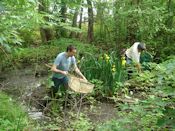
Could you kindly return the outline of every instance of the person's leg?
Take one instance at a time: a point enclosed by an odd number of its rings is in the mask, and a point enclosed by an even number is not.
[[[52,92],[52,96],[56,97],[55,96],[55,95],[58,91],[60,87],[61,83],[62,85],[62,80],[54,77],[52,79],[53,83],[54,81],[54,86],[51,87],[52,89],[51,88]]]
[[[132,64],[132,60],[130,58],[126,57],[126,63],[129,64],[127,65]]]
[[[68,80],[69,80],[67,76],[63,78],[62,81],[63,84],[66,90],[68,89]]]
[[[64,117],[66,117],[66,113],[65,115],[66,111],[66,110],[68,99],[68,95],[69,95],[66,90],[68,89],[68,77],[67,76],[63,78],[62,81],[64,87],[63,91],[64,90],[63,94],[65,102],[64,100]]]
[[[64,92],[65,90],[68,89],[68,77],[63,77],[63,78],[59,79],[58,78],[54,78],[53,76],[52,80],[54,82],[54,86],[52,87],[52,92],[55,95],[58,92],[59,89]],[[63,86],[61,86],[63,84]],[[63,86],[64,86],[64,87]],[[63,87],[63,88],[62,88]]]
[[[126,60],[127,68],[128,79],[131,79],[133,71],[132,68],[132,60],[126,56]]]

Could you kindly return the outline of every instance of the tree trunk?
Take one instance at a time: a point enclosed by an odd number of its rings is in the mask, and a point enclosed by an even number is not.
[[[67,14],[66,16],[67,9],[66,2],[63,0],[61,0],[61,11],[60,9],[61,17],[61,21],[62,23],[66,23]],[[62,37],[66,37],[67,35],[66,30],[64,28],[60,28],[60,34]]]
[[[82,21],[83,11],[83,7],[81,7],[80,14],[80,18],[78,27],[79,27],[80,30],[82,27]],[[79,37],[79,40],[82,40],[82,33],[78,33],[77,36],[78,39]]]
[[[82,19],[83,11],[83,7],[81,7],[80,16],[79,26],[80,30],[82,26]]]
[[[172,0],[168,0],[167,5],[167,9],[169,13],[169,14],[173,14],[168,17],[170,18],[168,18],[166,23],[168,28],[171,29],[172,29],[173,25],[174,9],[175,7]],[[172,43],[172,36],[170,35],[169,34],[166,38],[166,44],[168,44]]]
[[[118,0],[118,2],[117,0],[114,4],[115,7],[114,12],[114,18],[115,24],[114,28],[115,32],[114,37],[115,35],[115,44],[116,46],[114,47],[116,51],[118,57],[119,56],[120,56],[122,51],[125,47],[125,45],[123,45],[127,42],[125,42],[127,37],[127,30],[126,17],[124,18],[119,15],[119,11],[120,7],[122,7],[123,2]],[[129,3],[127,3],[126,6],[128,6],[127,4]],[[124,28],[125,27],[125,28],[125,32],[124,29]],[[122,26],[123,26],[124,26],[123,28]]]
[[[131,3],[131,5],[139,5],[140,1],[141,0],[132,0]]]
[[[40,33],[42,42],[45,43],[53,39],[53,32],[50,28],[42,27],[41,25],[40,29]],[[43,0],[39,0],[39,8],[38,9],[39,13],[48,12],[48,8],[46,3],[47,2]],[[44,17],[44,18],[47,22],[49,19],[48,17]]]
[[[92,42],[93,40],[93,21],[94,23],[93,15],[93,11],[92,4],[91,0],[87,0],[88,8],[88,33],[87,38],[88,42]]]
[[[79,11],[78,13],[79,9],[78,7],[77,7],[74,13],[72,24],[72,27],[77,27],[77,19],[78,15]],[[70,35],[71,39],[72,38],[76,37],[76,32],[72,31]]]
[[[130,44],[131,46],[134,42],[138,41],[139,41],[139,40],[141,36],[139,36],[137,32],[139,32],[139,28],[137,19],[133,19],[135,18],[131,19],[132,20],[128,21],[127,29],[128,31],[128,35],[127,40]],[[140,3],[140,0],[132,0],[131,2],[131,6],[136,7],[134,8],[138,8]],[[127,17],[131,17],[130,18],[134,16],[131,14]]]

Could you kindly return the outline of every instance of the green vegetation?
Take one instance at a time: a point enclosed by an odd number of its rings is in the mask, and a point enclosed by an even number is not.
[[[47,45],[43,45],[38,47],[29,47],[25,48],[19,47],[14,49],[11,53],[12,54],[7,54],[7,56],[2,60],[2,64],[0,66],[2,70],[7,68],[11,68],[13,69],[14,67],[18,68],[35,64],[42,65],[48,63],[52,63],[58,53],[65,51],[66,51],[66,47],[70,44],[74,44],[77,48],[78,50],[78,54],[83,54],[87,52],[92,53],[93,53],[98,50],[94,47],[93,49],[93,46],[74,40],[70,39],[63,39],[65,38],[57,40],[51,42]]]
[[[0,97],[0,130],[28,130],[30,123],[34,123],[31,127],[40,130],[73,130],[100,130],[160,130],[174,130],[175,116],[175,48],[175,0],[84,0],[4,0],[0,2]],[[48,72],[49,68],[42,68],[47,64],[52,63],[58,53],[65,51],[69,44],[75,45],[78,51],[76,57],[78,67],[91,83],[95,85],[93,92],[85,96],[81,94],[70,91],[62,91],[58,92],[58,98],[52,99],[46,110],[44,102],[51,97],[45,95],[43,90],[50,89],[53,83],[50,79],[51,72]],[[132,77],[128,80],[127,67],[123,56],[125,49],[130,47],[133,43],[138,41],[146,43],[147,51],[141,54],[141,62],[143,69],[141,73],[137,72],[135,67],[131,65],[131,69],[133,69]],[[46,117],[49,117],[48,121],[42,120],[40,122],[30,120],[20,104],[9,96],[16,95],[14,90],[21,90],[20,94],[30,94],[24,99],[28,99],[29,96],[38,99],[33,102],[33,99],[25,100],[26,104],[30,106],[37,101],[38,106],[43,106],[39,110],[44,112]],[[14,88],[9,84],[13,82],[12,72],[20,69],[19,77],[27,77],[27,81],[30,85],[30,71],[31,73],[34,66],[36,71],[32,74],[32,80],[34,76],[42,79],[41,75],[36,74],[41,70],[47,70],[46,76],[49,80],[45,80],[39,85],[37,82],[37,87],[28,88],[28,84],[22,90],[20,86]],[[104,109],[98,109],[99,103],[112,104],[116,117],[109,108],[102,117],[98,113]],[[111,113],[113,117],[107,119],[105,117],[103,122],[93,120],[92,116],[101,118]],[[43,92],[32,93],[40,87]],[[65,107],[66,92],[68,96],[67,104]],[[32,69],[26,73],[22,74],[29,67]],[[89,108],[87,112],[83,111],[85,107]],[[74,104],[81,105],[82,110]],[[14,91],[14,94],[9,93]]]
[[[0,106],[1,104],[0,113],[0,129],[3,130],[20,130],[27,129],[27,127],[29,124],[29,120],[25,112],[23,111],[25,110],[22,110],[20,105],[15,103],[13,99],[4,94],[5,93],[0,92]]]
[[[79,66],[83,71],[83,72],[85,75],[89,80],[96,79],[97,79],[103,82],[103,87],[99,90],[102,90],[100,91],[105,93],[103,94],[110,94],[114,93],[117,89],[118,85],[126,79],[126,74],[121,64],[121,63],[120,59],[116,57],[116,52],[111,52],[109,55],[105,53],[103,54],[96,55],[96,57],[92,54],[88,54],[80,61]]]
[[[174,96],[175,91],[174,86],[175,80],[174,75],[175,77],[175,58],[172,58],[160,64],[154,64],[150,67],[152,67],[152,71],[147,71],[141,74],[137,77],[129,81],[128,86],[124,87],[127,88],[128,92],[131,91],[135,90],[134,95],[133,97],[137,98],[142,95],[138,102],[133,103],[135,104],[120,104],[121,111],[118,113],[120,118],[115,120],[112,120],[102,125],[98,126],[97,130],[127,130],[126,127],[130,130],[158,130],[175,129],[174,122],[175,122],[174,113],[174,104],[175,94]],[[126,94],[129,95],[131,94]]]

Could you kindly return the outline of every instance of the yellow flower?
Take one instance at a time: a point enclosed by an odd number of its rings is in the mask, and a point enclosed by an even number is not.
[[[105,53],[104,56],[107,57],[109,56]]]
[[[126,62],[125,57],[122,57],[121,60],[122,66],[125,66],[126,64]]]
[[[125,58],[126,57],[122,56],[121,59],[124,60]]]
[[[115,68],[115,65],[112,65],[112,68]]]
[[[106,54],[104,54],[104,55],[106,62],[109,62],[110,57]]]
[[[112,72],[115,72],[116,70],[116,68],[114,66],[112,69]]]
[[[106,54],[104,54],[105,58],[111,58]]]
[[[106,60],[109,60],[111,58],[108,56],[107,55]]]

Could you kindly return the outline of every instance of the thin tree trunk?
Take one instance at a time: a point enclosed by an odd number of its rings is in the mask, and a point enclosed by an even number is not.
[[[88,8],[88,33],[87,38],[88,42],[92,42],[93,40],[93,25],[94,21],[93,16],[93,11],[92,4],[91,0],[87,0]]]
[[[82,26],[82,19],[83,11],[83,7],[81,7],[80,16],[79,26],[80,30]]]
[[[66,17],[67,19],[66,11],[67,13],[67,8],[66,4],[64,0],[61,0],[61,11],[60,9],[61,17],[61,21],[62,23],[66,23]],[[64,28],[60,28],[60,35],[64,37],[66,37],[66,30]]]
[[[74,14],[72,23],[72,27],[77,27],[77,19],[78,15],[79,11],[78,13],[79,8],[77,7]],[[72,31],[70,35],[71,39],[72,38],[76,37],[76,32]]]
[[[169,18],[167,20],[167,26],[170,30],[171,28],[172,30],[173,22],[174,13],[173,9],[174,11],[173,7],[174,9],[173,2],[172,0],[168,0],[167,5],[167,9],[169,13],[169,14],[173,14],[173,15],[169,16]],[[172,42],[172,36],[168,35],[166,38],[166,43],[169,44]]]
[[[82,27],[82,23],[83,11],[83,7],[81,7],[80,14],[79,26],[78,26],[80,30]],[[77,39],[78,37],[80,41],[82,38],[82,33],[78,33],[77,35]]]
[[[53,39],[53,31],[49,28],[45,28],[41,26],[40,29],[40,33],[42,42],[45,43]],[[48,8],[46,3],[47,2],[43,0],[39,0],[39,8],[38,9],[39,13],[48,12]],[[44,17],[44,18],[47,22],[49,19],[48,17]]]
[[[117,51],[117,55],[119,55],[121,43],[120,30],[120,28],[119,23],[120,25],[118,14],[118,10],[120,6],[116,0],[115,5],[115,12],[114,16],[115,24],[115,43],[116,45],[115,50]]]
[[[139,40],[140,38],[139,39],[140,36],[135,32],[139,32],[138,21],[135,19],[131,19],[133,20],[129,21],[128,26],[127,24],[128,35],[127,39],[131,46],[134,42],[135,42]],[[140,3],[140,0],[132,0],[131,2],[131,6],[136,7],[134,8],[138,8]],[[132,14],[129,14],[132,16],[127,16],[129,17],[133,17]]]

